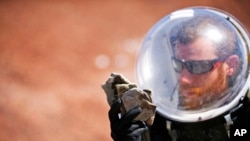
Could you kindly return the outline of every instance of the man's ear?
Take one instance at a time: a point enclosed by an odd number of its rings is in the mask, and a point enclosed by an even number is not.
[[[227,61],[225,61],[228,66],[227,71],[227,75],[231,76],[232,75],[234,74],[239,66],[239,61],[240,61],[238,56],[236,55],[232,55],[230,56],[225,60]]]

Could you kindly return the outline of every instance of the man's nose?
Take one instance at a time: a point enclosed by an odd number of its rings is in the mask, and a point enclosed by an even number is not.
[[[181,83],[188,84],[192,83],[192,77],[193,73],[192,75],[185,67],[181,72],[180,75],[180,79]]]

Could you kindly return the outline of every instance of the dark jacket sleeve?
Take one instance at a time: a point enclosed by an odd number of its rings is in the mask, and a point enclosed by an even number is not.
[[[151,141],[171,141],[171,138],[169,133],[166,127],[166,119],[162,117],[158,114],[156,113],[155,119],[153,124],[150,128],[150,133]]]

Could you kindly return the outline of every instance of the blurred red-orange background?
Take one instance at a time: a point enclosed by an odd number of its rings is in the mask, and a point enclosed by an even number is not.
[[[110,141],[110,131],[108,118],[107,114],[109,107],[106,101],[106,97],[100,85],[107,79],[111,72],[118,72],[123,74],[129,79],[134,82],[136,81],[134,68],[137,54],[144,36],[147,32],[159,19],[173,11],[182,8],[192,6],[212,6],[227,11],[235,16],[250,30],[250,24],[249,9],[250,3],[246,0],[194,0],[185,2],[180,0],[107,0],[103,1],[99,0],[90,0],[36,1],[9,1],[0,1],[0,141],[101,141]]]

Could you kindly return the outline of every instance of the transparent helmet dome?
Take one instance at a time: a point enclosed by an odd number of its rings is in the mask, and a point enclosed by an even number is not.
[[[152,91],[152,97],[153,101],[157,106],[157,112],[165,117],[175,121],[186,122],[194,122],[207,120],[225,113],[237,105],[240,100],[246,93],[249,87],[249,64],[248,60],[249,48],[249,39],[248,34],[244,27],[239,22],[239,21],[229,14],[223,11],[207,7],[192,7],[173,12],[162,19],[156,24],[152,28],[148,33],[145,38],[139,53],[136,67],[138,84],[143,89],[148,89]]]

